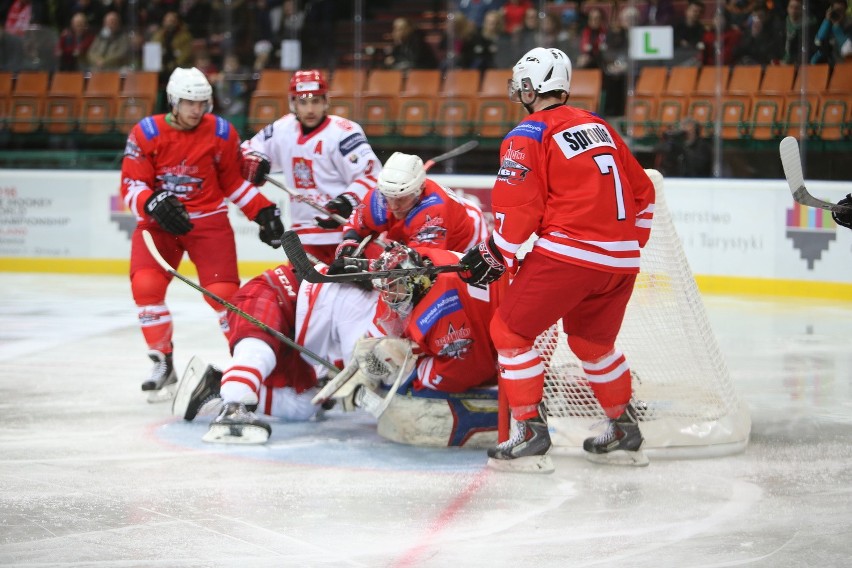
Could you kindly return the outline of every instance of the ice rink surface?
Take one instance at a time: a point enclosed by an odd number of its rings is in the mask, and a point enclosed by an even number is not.
[[[557,470],[553,475],[506,474],[486,470],[484,450],[411,448],[379,439],[369,415],[332,412],[324,422],[303,424],[274,423],[270,443],[260,447],[222,447],[202,443],[208,422],[186,423],[170,416],[170,404],[148,404],[138,387],[150,368],[126,277],[0,273],[0,566],[209,567],[496,567],[615,566],[619,567],[852,566],[852,303],[741,297],[704,297],[710,319],[737,387],[752,411],[751,444],[738,455],[700,460],[655,459],[648,468],[607,467],[588,463],[579,454],[554,457]],[[196,291],[175,280],[167,298],[175,321],[175,359],[180,373],[193,354],[226,367],[227,347],[210,310]]]

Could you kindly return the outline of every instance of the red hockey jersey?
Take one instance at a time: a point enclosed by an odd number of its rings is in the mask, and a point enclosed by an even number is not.
[[[456,273],[444,273],[438,275],[430,289],[414,308],[400,335],[415,342],[418,347],[417,377],[412,384],[416,390],[425,388],[445,392],[461,392],[497,380],[497,353],[490,339],[489,327],[492,316],[498,306],[504,287],[501,282],[493,284],[486,289],[477,288],[463,282]],[[393,332],[395,317],[383,301],[379,301],[370,336],[398,335]],[[437,265],[457,263],[460,256],[449,251],[421,247],[416,250]]]
[[[272,204],[253,185],[242,178],[240,168],[239,136],[227,120],[211,114],[205,114],[199,125],[191,130],[178,130],[167,123],[165,114],[147,117],[134,126],[127,139],[121,173],[121,195],[129,209],[141,220],[145,217],[144,204],[154,191],[167,191],[180,199],[192,218],[227,212],[227,199],[237,205],[249,219],[254,219],[259,210]]]
[[[461,252],[466,251],[488,237],[488,227],[481,209],[474,203],[458,196],[452,190],[426,178],[424,190],[419,201],[403,219],[398,219],[388,212],[386,197],[376,189],[371,189],[365,197],[362,204],[354,211],[346,230],[353,229],[363,238],[369,234],[380,234],[387,231],[386,239],[401,242],[413,247],[431,247]]]
[[[501,164],[492,194],[492,207],[495,218],[494,240],[511,268],[518,249],[534,232],[538,237],[533,246],[543,254],[567,262],[609,272],[635,273],[639,271],[640,249],[649,239],[655,196],[653,184],[621,138],[603,119],[592,113],[565,105],[534,112],[507,134],[501,146]]]

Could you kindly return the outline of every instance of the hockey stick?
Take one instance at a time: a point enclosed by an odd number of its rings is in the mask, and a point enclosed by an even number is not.
[[[341,225],[348,223],[348,219],[329,211],[324,207],[306,198],[295,190],[280,182],[271,177],[268,174],[264,176],[267,181],[286,192],[296,200],[306,204],[310,206],[319,212],[329,217],[333,220]]]
[[[478,146],[479,142],[476,140],[471,140],[449,151],[429,159],[424,165],[424,170],[428,171],[434,164],[459,156],[472,150]]]
[[[313,283],[336,282],[348,282],[365,281],[382,278],[409,277],[420,275],[431,275],[449,272],[459,272],[469,269],[466,265],[457,264],[436,266],[432,265],[410,269],[401,268],[377,271],[370,271],[346,273],[331,275],[319,273],[306,255],[297,234],[293,231],[285,231],[281,236],[282,247],[288,259],[299,276],[306,281]]]
[[[789,187],[796,202],[809,207],[818,208],[841,214],[852,214],[852,207],[836,204],[819,199],[811,195],[806,188],[804,183],[801,159],[797,139],[789,135],[781,141],[779,147],[782,164]]]
[[[230,311],[250,322],[288,346],[306,355],[328,369],[336,373],[340,371],[335,365],[292,340],[285,335],[245,312],[184,276],[171,267],[162,256],[157,248],[149,231],[143,230],[142,237],[149,252],[158,264],[167,272],[220,304]],[[305,261],[310,263],[305,255]]]

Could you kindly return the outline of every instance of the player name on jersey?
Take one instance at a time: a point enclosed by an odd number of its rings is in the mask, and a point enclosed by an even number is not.
[[[614,142],[610,134],[603,125],[594,123],[586,123],[566,129],[555,136],[555,139],[567,158],[572,158],[589,150],[602,147],[608,147],[615,148]]]

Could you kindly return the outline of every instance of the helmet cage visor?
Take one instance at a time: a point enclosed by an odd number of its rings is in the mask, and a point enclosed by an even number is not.
[[[513,79],[508,79],[508,88],[509,100],[516,103],[531,104],[535,101],[537,94],[532,84],[532,81],[527,76],[521,79],[520,84]]]

